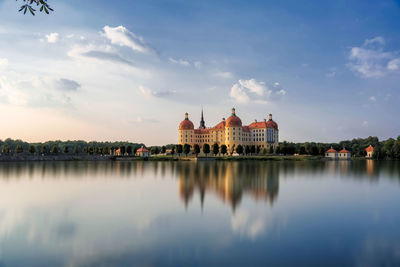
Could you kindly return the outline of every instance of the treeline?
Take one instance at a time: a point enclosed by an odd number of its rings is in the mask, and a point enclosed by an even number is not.
[[[338,143],[316,143],[312,142],[298,143],[284,142],[280,143],[278,147],[274,153],[290,155],[296,154],[305,155],[305,154],[312,155],[318,155],[323,156],[326,150],[332,147],[336,150],[339,151],[344,148],[350,151],[353,157],[363,157],[367,155],[365,149],[371,144],[374,148],[373,157],[377,159],[384,159],[388,158],[393,159],[400,159],[400,136],[395,139],[391,138],[387,140],[383,141],[379,141],[378,137],[371,137],[366,138],[359,138],[350,140],[342,141]]]
[[[8,139],[0,141],[1,154],[5,155],[26,154],[37,154],[41,155],[56,154],[78,154],[101,155],[106,155],[111,154],[118,149],[129,155],[137,153],[135,151],[145,144],[126,142],[95,142],[97,141],[88,142],[80,140],[78,141],[49,141],[41,143],[30,143],[19,140],[14,140],[8,138]]]

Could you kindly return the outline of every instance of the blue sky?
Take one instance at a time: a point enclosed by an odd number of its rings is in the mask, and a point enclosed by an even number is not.
[[[229,114],[233,105],[245,124],[265,118],[269,112],[279,124],[281,140],[296,141],[333,141],[376,135],[382,139],[399,136],[400,66],[400,1],[276,1],[48,1],[56,11],[50,15],[25,16],[17,12],[20,2],[0,0],[0,117],[5,128],[0,135],[2,139],[9,137],[35,141],[54,139],[119,140],[144,142],[150,145],[177,142],[177,128],[185,112],[189,112],[190,118],[197,126],[200,119],[200,110],[203,105],[207,126],[213,126]]]

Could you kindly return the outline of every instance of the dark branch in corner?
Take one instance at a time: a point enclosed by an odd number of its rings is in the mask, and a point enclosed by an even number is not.
[[[46,12],[44,13],[49,14],[50,11],[54,11],[49,5],[47,2],[47,0],[21,0],[25,3],[20,7],[19,12],[23,11],[23,15],[24,13],[25,15],[28,10],[34,17],[37,10],[33,7],[39,8],[40,13],[41,12]],[[19,0],[15,0],[17,1]]]

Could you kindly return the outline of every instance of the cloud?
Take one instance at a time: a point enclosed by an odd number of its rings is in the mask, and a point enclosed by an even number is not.
[[[62,78],[57,81],[56,82],[56,87],[58,90],[65,91],[78,91],[76,90],[82,86],[77,82],[73,80]]]
[[[362,123],[362,126],[366,128],[366,126],[367,128],[369,124],[368,121],[364,120]]]
[[[271,88],[267,86],[265,82],[258,81],[254,79],[250,79],[248,80],[240,80],[232,86],[230,93],[230,97],[234,99],[237,103],[247,103],[251,101],[260,102],[264,103],[270,100],[276,99],[285,95],[286,95],[286,92],[278,82],[275,82]]]
[[[110,40],[112,44],[114,44],[131,48],[134,51],[142,53],[152,53],[154,49],[152,49],[147,45],[142,37],[136,35],[123,26],[122,25],[117,27],[111,27],[106,25],[103,29],[104,31],[103,35],[108,39]]]
[[[178,64],[185,66],[189,66],[191,65],[189,61],[182,59],[175,59],[171,57],[168,59],[171,63]]]
[[[57,42],[59,38],[59,34],[57,33],[51,33],[47,35],[45,35],[45,36],[47,40],[48,43],[55,43]]]
[[[394,71],[398,70],[400,63],[400,59],[398,56],[399,53],[395,51],[389,52],[384,50],[385,41],[383,37],[376,37],[374,38],[365,40],[362,46],[358,47],[352,47],[349,54],[347,66],[354,72],[360,75],[365,78],[379,78],[384,76]]]
[[[154,91],[150,89],[143,86],[139,86],[139,90],[143,96],[144,96],[148,98],[164,98],[172,95],[176,93],[176,91],[175,90],[161,91],[160,92]]]
[[[229,79],[233,78],[233,74],[231,72],[227,72],[219,71],[215,73],[214,72],[214,76],[219,77],[217,78]]]
[[[374,102],[375,100],[376,102],[376,97],[375,96],[371,96],[370,95],[369,100]]]
[[[103,60],[104,60],[116,63],[121,63],[126,64],[130,66],[133,66],[133,63],[130,61],[126,59],[125,59],[118,54],[117,53],[104,51],[91,50],[91,51],[84,52],[80,55],[87,57]]]
[[[8,65],[8,59],[4,58],[0,58],[0,69],[5,69]]]

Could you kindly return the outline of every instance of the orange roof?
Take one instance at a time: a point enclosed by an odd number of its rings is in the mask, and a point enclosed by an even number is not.
[[[374,147],[373,149],[372,145],[368,145],[370,146],[365,149],[367,153],[368,152],[373,152],[374,151]]]
[[[142,147],[137,150],[137,152],[149,152],[149,150],[142,146]]]
[[[196,134],[208,134],[210,129],[195,129],[194,132]]]
[[[242,122],[240,118],[234,114],[230,116],[226,121],[227,126],[230,127],[238,127],[242,126]]]
[[[249,126],[243,126],[243,131],[246,132],[250,132]]]
[[[210,129],[213,129],[211,130],[217,129],[215,130],[221,129],[225,129],[225,121],[221,121],[221,122],[217,124],[217,125]]]
[[[325,152],[327,153],[337,153],[337,151],[331,147],[330,149]]]
[[[349,151],[344,148],[343,149],[338,152],[340,153],[351,153]]]
[[[194,125],[193,124],[189,119],[186,119],[182,121],[179,126],[179,130],[190,130],[194,129]]]
[[[267,123],[264,121],[260,121],[262,122],[255,122],[251,123],[248,127],[251,129],[260,128],[265,128],[267,127]]]

